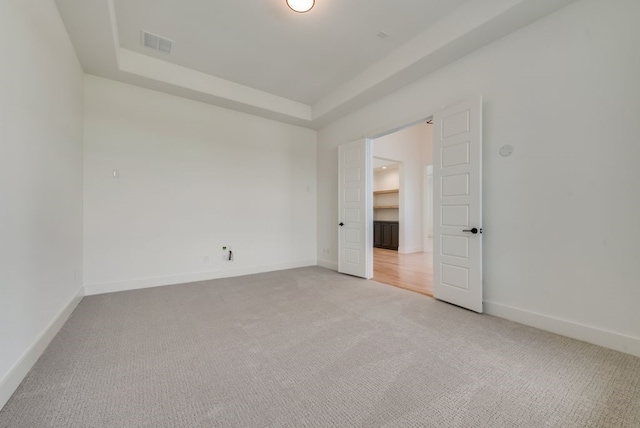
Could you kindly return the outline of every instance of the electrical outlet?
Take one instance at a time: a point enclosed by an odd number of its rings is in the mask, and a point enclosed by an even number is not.
[[[233,253],[232,248],[231,246],[223,246],[222,249],[222,260],[225,261],[233,261],[234,257]]]

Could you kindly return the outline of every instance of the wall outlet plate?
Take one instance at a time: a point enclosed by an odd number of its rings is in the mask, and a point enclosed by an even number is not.
[[[230,258],[230,253],[232,254],[232,247],[230,246],[223,246],[222,249],[222,260],[225,261],[233,261],[233,254]]]

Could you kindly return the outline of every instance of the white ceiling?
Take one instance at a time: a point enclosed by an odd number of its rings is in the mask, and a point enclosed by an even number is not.
[[[372,166],[374,170],[375,171],[379,171],[385,169],[393,169],[398,168],[399,164],[397,162],[379,158],[374,157]]]
[[[263,91],[307,104],[314,104],[325,94],[357,75],[405,43],[429,25],[452,12],[455,8],[468,0],[318,0],[310,13],[302,14],[292,12],[283,0],[163,0],[114,0],[120,45],[125,48],[146,55],[155,54],[140,44],[141,28],[175,41],[172,55],[157,54],[158,58]],[[376,36],[381,31],[389,36],[381,40]]]
[[[83,67],[89,73],[307,127],[317,128],[464,56],[485,45],[569,3],[574,0],[316,0],[316,6],[307,14],[293,13],[282,0],[55,0]],[[166,55],[141,46],[141,29],[174,40],[172,54]],[[377,37],[380,32],[386,33],[388,38]]]

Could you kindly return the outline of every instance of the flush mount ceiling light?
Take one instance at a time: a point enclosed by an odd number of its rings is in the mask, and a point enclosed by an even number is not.
[[[312,9],[315,3],[315,0],[286,0],[287,5],[294,11],[299,13],[303,13],[307,12]]]

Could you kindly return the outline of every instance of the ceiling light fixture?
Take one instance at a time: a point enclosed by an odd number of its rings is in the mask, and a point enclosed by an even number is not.
[[[294,11],[299,13],[303,13],[307,12],[313,8],[316,0],[286,0],[287,5]]]

